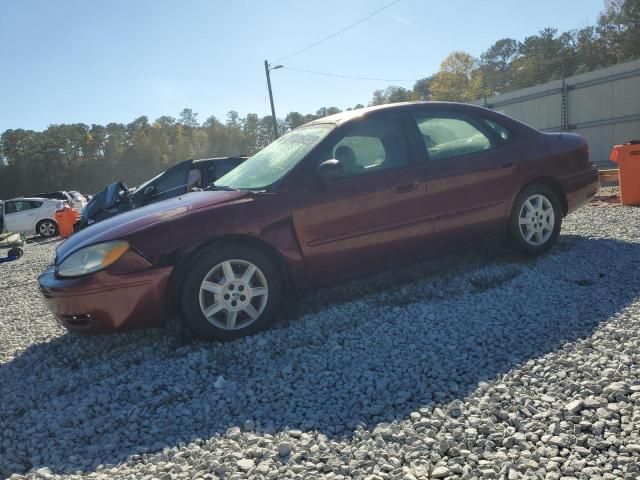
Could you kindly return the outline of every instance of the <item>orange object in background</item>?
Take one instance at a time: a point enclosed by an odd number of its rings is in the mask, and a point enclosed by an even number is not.
[[[640,141],[637,140],[614,146],[609,159],[619,165],[619,178],[621,203],[625,205],[640,205]]]
[[[67,238],[73,234],[73,227],[79,217],[79,212],[75,209],[68,206],[64,206],[62,210],[57,210],[55,214],[55,221],[57,222],[58,226],[59,233],[63,238]]]

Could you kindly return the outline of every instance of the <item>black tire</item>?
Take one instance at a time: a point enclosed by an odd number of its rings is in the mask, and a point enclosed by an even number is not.
[[[509,221],[509,244],[521,252],[531,255],[539,255],[548,251],[557,240],[561,228],[563,212],[560,200],[556,192],[551,188],[542,184],[532,184],[523,189],[518,195],[513,206]],[[543,243],[535,245],[526,239],[523,229],[528,231],[527,228],[521,228],[520,221],[523,206],[527,200],[534,196],[539,195],[546,198],[553,209],[554,219],[553,227],[548,238],[534,237]],[[541,222],[533,225],[545,225],[546,223],[539,217],[532,216],[527,218],[541,219]],[[547,234],[548,229],[543,232],[539,235]]]
[[[186,326],[201,339],[227,341],[254,334],[266,328],[273,322],[281,307],[284,296],[283,282],[279,270],[271,259],[260,251],[249,247],[227,244],[229,245],[215,245],[199,253],[190,260],[184,279],[181,294],[182,309]],[[217,313],[211,321],[207,319],[201,306],[201,286],[203,281],[218,272],[222,263],[230,260],[248,262],[258,268],[256,275],[263,274],[258,280],[266,282],[267,294],[263,308],[255,320],[251,320],[246,310],[238,311],[238,326],[233,329],[222,328],[215,324],[224,320],[230,311],[225,309]],[[238,295],[240,287],[236,286],[236,291],[230,292],[225,275],[225,280],[212,282],[224,286],[224,291],[217,294],[210,292],[203,292],[204,297],[203,301],[210,301],[210,306],[221,302],[230,309],[233,298],[225,300],[223,295]],[[262,301],[258,297],[250,298],[246,301],[256,306]],[[242,271],[234,271],[234,281],[241,282]],[[260,282],[255,282],[256,278],[251,277],[256,286],[260,286]],[[242,326],[243,322],[252,322]]]
[[[59,232],[57,223],[53,220],[49,219],[42,219],[36,226],[36,232],[44,238],[49,238],[57,236]],[[54,228],[46,228],[47,226],[52,227]]]

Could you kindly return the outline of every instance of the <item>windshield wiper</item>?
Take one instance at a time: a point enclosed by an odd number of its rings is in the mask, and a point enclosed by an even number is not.
[[[207,191],[237,191],[238,189],[229,186],[221,185],[217,185],[214,183],[211,184],[204,189]]]

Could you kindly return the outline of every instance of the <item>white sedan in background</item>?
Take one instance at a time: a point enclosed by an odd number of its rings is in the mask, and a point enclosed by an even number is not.
[[[52,237],[58,234],[58,226],[55,220],[55,214],[57,210],[63,209],[65,202],[58,200],[39,198],[18,198],[0,202],[0,231],[5,232],[31,234],[35,233],[45,237]]]
[[[80,212],[82,212],[85,206],[87,205],[88,201],[86,197],[82,194],[80,192],[74,191],[68,191],[68,193],[72,198],[72,206],[78,210]]]

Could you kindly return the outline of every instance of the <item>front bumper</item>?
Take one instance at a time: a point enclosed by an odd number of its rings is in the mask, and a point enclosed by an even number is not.
[[[132,273],[120,274],[104,271],[78,278],[60,278],[56,275],[52,266],[38,278],[40,290],[49,308],[60,323],[69,330],[81,333],[94,334],[153,327],[162,325],[166,318],[165,301],[167,286],[172,267],[156,268]]]

